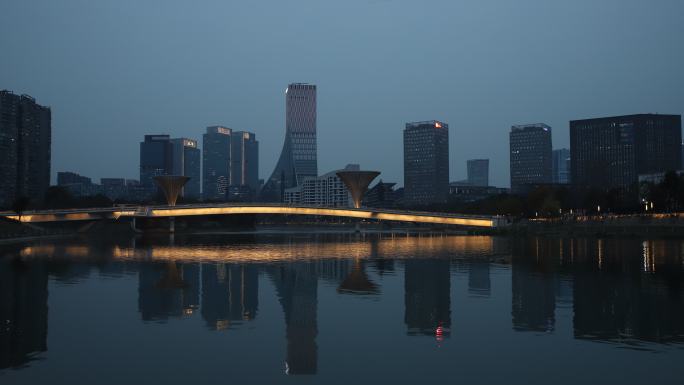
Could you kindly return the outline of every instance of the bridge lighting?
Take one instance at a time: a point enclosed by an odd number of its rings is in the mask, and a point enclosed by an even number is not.
[[[282,205],[246,205],[218,204],[216,205],[194,205],[155,207],[142,207],[135,210],[114,208],[114,209],[51,210],[30,212],[20,217],[14,214],[0,215],[11,220],[34,223],[81,221],[90,221],[106,219],[137,218],[224,215],[257,214],[326,216],[403,222],[426,223],[494,228],[499,225],[498,218],[487,216],[450,215],[445,214],[404,211],[342,208],[307,207]]]

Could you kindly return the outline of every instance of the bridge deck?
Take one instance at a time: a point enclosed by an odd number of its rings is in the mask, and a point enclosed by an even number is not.
[[[499,217],[405,211],[363,208],[359,209],[347,208],[333,208],[309,206],[296,206],[269,204],[193,204],[170,207],[166,206],[131,206],[96,209],[51,210],[26,212],[20,217],[15,213],[0,213],[0,216],[13,220],[31,223],[71,221],[82,221],[106,219],[116,219],[128,217],[143,218],[219,215],[259,214],[292,215],[311,215],[356,218],[419,223],[425,223],[479,227],[497,227],[499,223]]]

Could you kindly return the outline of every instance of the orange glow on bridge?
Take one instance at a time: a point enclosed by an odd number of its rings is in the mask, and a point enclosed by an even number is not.
[[[203,205],[140,207],[135,209],[127,208],[67,210],[59,211],[44,211],[28,212],[21,216],[7,213],[3,216],[9,219],[29,223],[72,221],[82,221],[107,219],[134,218],[147,218],[222,215],[257,214],[278,215],[306,215],[339,217],[391,221],[450,225],[492,228],[498,225],[496,217],[481,217],[453,214],[430,213],[368,209],[334,208],[298,206],[268,205],[242,205],[218,204],[216,205]]]

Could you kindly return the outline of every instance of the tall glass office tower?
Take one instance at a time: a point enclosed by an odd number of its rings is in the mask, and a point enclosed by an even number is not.
[[[172,157],[171,162],[172,166],[171,175],[180,175],[190,177],[182,191],[182,195],[187,198],[199,199],[200,195],[201,153],[196,140],[184,138],[169,139],[172,147]]]
[[[234,131],[229,128],[218,126],[207,127],[207,131],[203,137],[203,195],[205,200],[226,200],[230,190],[247,193],[250,200],[258,190],[259,186],[258,163],[258,143],[254,133],[243,131]]]
[[[261,200],[270,201],[283,201],[285,188],[294,187],[302,183],[305,177],[317,177],[317,150],[316,127],[316,85],[294,83],[289,85],[286,91],[286,134],[283,149],[278,162],[271,176],[262,189]]]

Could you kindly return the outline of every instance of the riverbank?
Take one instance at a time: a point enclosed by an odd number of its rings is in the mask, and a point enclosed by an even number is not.
[[[658,214],[650,215],[638,214],[636,215],[616,215],[584,216],[557,218],[538,218],[518,221],[511,224],[505,231],[505,233],[526,235],[577,236],[610,237],[616,236],[623,237],[652,237],[677,239],[684,238],[684,214]]]

